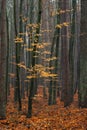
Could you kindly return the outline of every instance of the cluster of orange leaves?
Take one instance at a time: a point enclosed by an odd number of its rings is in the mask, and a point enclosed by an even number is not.
[[[27,99],[22,100],[23,104],[22,112],[18,112],[16,106],[14,105],[12,100],[10,101],[9,102],[7,108],[7,118],[4,120],[0,120],[0,130],[86,130],[87,128],[87,110],[86,108],[82,109],[77,107],[77,105],[76,100],[70,107],[66,108],[63,107],[63,103],[60,102],[58,98],[57,105],[49,106],[47,104],[47,99],[43,99],[42,93],[39,93],[39,95],[37,95],[35,100],[33,102],[33,113],[32,118],[26,118],[27,108]],[[42,91],[43,90],[39,91],[42,92]],[[13,95],[12,92],[11,95]],[[77,101],[77,96],[76,99]],[[42,89],[41,87],[40,89]],[[11,97],[10,98],[11,100]]]

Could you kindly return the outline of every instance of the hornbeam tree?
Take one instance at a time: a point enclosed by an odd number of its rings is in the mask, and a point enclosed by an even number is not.
[[[72,94],[72,89],[70,85],[70,73],[69,66],[70,68],[69,63],[69,57],[68,52],[69,54],[68,49],[68,26],[63,26],[61,29],[61,64],[62,78],[62,89],[61,98],[63,102],[64,100],[64,105],[65,107],[70,105],[72,101],[72,96],[71,92]],[[65,23],[69,23],[70,22],[69,17],[69,15],[66,11],[67,10],[69,9],[69,0],[61,0],[61,10],[65,11],[64,13],[61,14],[61,24]]]
[[[0,119],[4,119],[6,116],[6,93],[5,80],[6,68],[5,70],[6,66],[6,45],[7,41],[6,26],[6,0],[0,0]]]
[[[80,40],[80,83],[78,87],[79,87],[79,106],[82,107],[87,107],[87,9],[86,4],[87,6],[87,1],[86,0],[82,0],[81,3],[81,25]]]
[[[37,88],[37,80],[34,79],[32,78],[30,83],[30,93],[28,98],[28,114],[27,114],[27,117],[29,117],[30,118],[32,116],[32,102],[33,100],[32,100],[35,93],[34,91],[35,91],[35,87]],[[40,22],[41,22],[41,4],[42,4],[42,0],[40,0],[38,1],[38,16],[37,16],[37,23],[39,25],[39,28],[36,29],[36,34],[39,34],[39,31],[40,31]],[[37,39],[36,41],[34,40],[34,42],[35,44],[33,48],[33,52],[32,52],[32,61],[31,63],[33,68],[34,67],[36,63],[36,59],[35,59],[36,53],[35,52],[37,50],[36,44],[38,44],[39,39],[38,38],[37,36],[34,38]],[[34,4],[33,2],[31,6]],[[32,11],[32,7],[30,11]],[[34,82],[35,82],[35,86],[34,86]],[[36,73],[34,72],[35,75]],[[32,14],[31,14],[32,15]],[[32,17],[32,16],[31,16]]]

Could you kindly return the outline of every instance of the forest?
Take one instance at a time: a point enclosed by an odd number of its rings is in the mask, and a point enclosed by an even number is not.
[[[0,130],[63,130],[87,130],[87,0],[0,0]]]

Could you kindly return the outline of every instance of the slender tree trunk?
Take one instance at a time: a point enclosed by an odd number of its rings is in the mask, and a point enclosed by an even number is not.
[[[18,65],[20,62],[20,43],[17,43],[16,46],[16,82],[15,95],[15,101],[18,101],[18,109],[20,112],[22,108],[21,101],[20,88],[20,69]],[[22,19],[20,15],[20,21],[19,22],[17,18],[19,18],[18,16],[21,14],[21,8],[22,7],[20,7],[20,14],[18,11],[19,15],[17,15],[17,4],[18,4],[16,0],[14,0],[14,19],[15,33],[15,37],[17,37],[19,33],[19,31],[21,31],[20,27],[21,29],[21,23],[22,25],[21,20]],[[22,6],[22,0],[20,1],[20,5],[21,6]]]
[[[71,19],[71,33],[69,47],[69,57],[70,71],[70,77],[71,81],[70,79],[71,85],[70,85],[72,92],[71,90],[72,94],[71,92],[72,99],[73,101],[74,87],[74,75],[75,77],[74,73],[76,73],[74,70],[74,66],[75,68],[74,63],[74,59],[76,59],[76,55],[73,53],[75,53],[76,43],[76,36],[75,38],[76,32],[75,25],[76,11],[76,0],[73,0],[72,3],[73,13]]]
[[[34,79],[33,77],[31,80],[30,87],[30,91],[28,101],[28,112],[27,117],[29,117],[29,119],[32,115],[32,103],[33,97],[35,93],[35,88],[36,86],[37,88],[37,79],[35,80]],[[38,13],[37,24],[39,24],[39,28],[36,29],[36,34],[39,34],[40,29],[41,15],[41,5],[42,1],[41,0],[37,1],[39,2],[38,5],[39,10]],[[37,48],[36,49],[36,44],[33,48],[32,57],[32,67],[34,67],[36,63],[36,62],[35,58],[36,54],[35,52]],[[37,42],[34,41],[35,45],[36,43],[37,45],[39,40],[38,37],[35,37],[36,40],[37,38]],[[34,81],[35,81],[35,82],[35,86],[34,87]],[[35,73],[36,72],[32,73],[35,74]],[[32,15],[32,14],[31,13],[31,15]]]
[[[8,85],[9,81],[8,73],[9,71],[9,29],[8,25],[9,27],[8,18],[6,15],[7,27],[7,48],[6,61],[6,104],[7,102],[7,98],[10,90],[9,89],[9,83]]]
[[[1,0],[0,2],[1,6],[0,4],[1,9],[0,10],[1,10],[0,15],[0,119],[4,119],[6,116],[6,85],[5,87],[6,83],[5,85],[6,70],[5,67],[6,69],[6,48],[7,40],[7,36],[6,31],[7,33],[6,28],[6,0]]]
[[[82,107],[87,107],[87,1],[86,0],[82,0],[81,3],[81,30],[80,35],[81,33],[80,40],[80,85],[78,86],[79,88],[79,94],[78,92],[79,96],[79,106]]]

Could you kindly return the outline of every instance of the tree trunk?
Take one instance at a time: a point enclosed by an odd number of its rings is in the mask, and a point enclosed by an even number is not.
[[[30,118],[32,116],[32,100],[33,100],[33,96],[34,96],[35,92],[36,89],[35,88],[37,88],[37,79],[31,78],[31,81],[30,81],[30,93],[29,93],[29,98],[28,98],[28,113],[27,113],[27,117],[29,117]],[[41,22],[41,4],[42,4],[42,0],[40,0],[38,1],[38,18],[37,18],[37,24],[39,24],[39,28],[36,29],[36,34],[39,34],[39,31],[40,31],[40,22]],[[35,52],[37,50],[36,45],[34,45],[34,47],[33,47],[33,52],[32,52],[32,67],[34,67],[36,63],[36,59],[35,59],[36,53]],[[38,37],[35,37],[35,39],[37,39],[37,41],[34,40],[34,42],[35,44],[38,44],[38,41],[39,41]],[[33,72],[33,74],[36,74],[35,72]],[[35,81],[35,84],[34,84],[34,81]],[[31,5],[32,6],[32,5]],[[32,14],[31,14],[32,15]],[[34,70],[33,70],[34,71]]]
[[[7,36],[6,31],[7,33],[6,28],[6,0],[1,0],[0,3],[1,4],[0,7],[1,7],[0,10],[1,11],[0,14],[0,119],[4,119],[6,116],[6,89],[5,82],[6,68],[5,70],[6,66],[6,48],[7,40]]]
[[[80,35],[81,33],[80,40],[80,85],[78,86],[79,88],[79,94],[78,92],[79,96],[79,106],[82,107],[87,107],[87,1],[86,0],[82,0],[81,3],[81,30]]]
[[[15,101],[18,101],[18,109],[20,112],[22,107],[21,102],[20,88],[20,69],[18,65],[20,62],[20,46],[21,48],[20,43],[16,43],[18,44],[14,43],[16,44],[16,80],[15,93],[14,97]],[[16,11],[19,11],[17,10],[17,6],[18,2],[17,4],[18,1],[14,0],[14,19],[15,33],[15,38],[18,37],[19,31],[21,31],[21,23],[22,25],[21,21],[22,22],[21,18],[22,20],[21,16],[21,12],[22,0],[20,2],[20,13]],[[20,14],[20,21],[18,21],[19,16]]]
[[[64,102],[64,105],[65,107],[70,105],[72,101],[71,92],[72,94],[70,83],[70,78],[69,63],[69,59],[68,44],[68,28],[65,26],[64,25],[61,29],[61,64],[62,78],[62,88],[61,97]],[[61,23],[62,25],[65,21],[65,23],[69,22],[69,18],[68,20],[69,14],[66,13],[66,10],[67,10],[69,5],[69,1],[65,0],[62,0],[61,3],[61,9],[65,11],[65,14],[64,12],[61,16]]]

